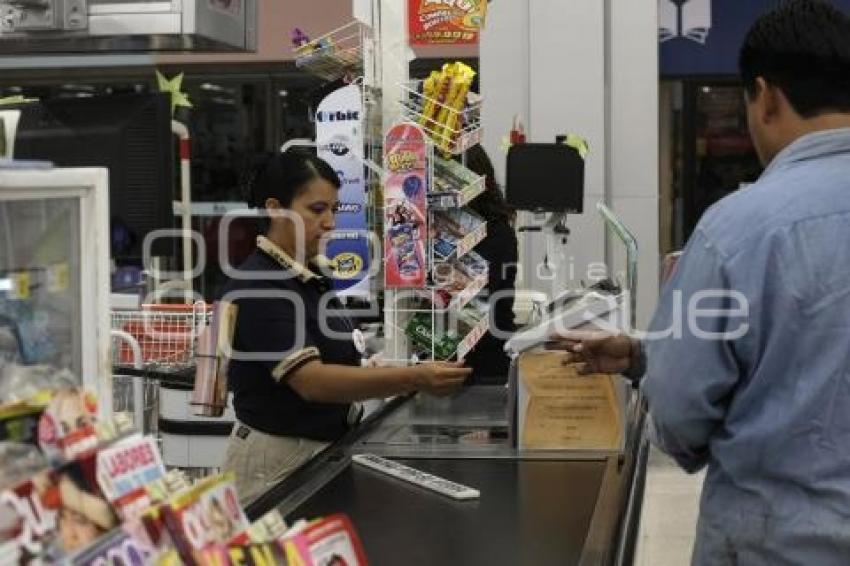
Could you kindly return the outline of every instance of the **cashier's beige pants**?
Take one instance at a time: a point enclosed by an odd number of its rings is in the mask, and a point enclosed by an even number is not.
[[[243,505],[251,502],[290,474],[302,464],[312,458],[329,445],[325,443],[301,438],[269,435],[237,421],[234,426],[229,439],[223,471],[232,471],[235,475],[237,491]]]

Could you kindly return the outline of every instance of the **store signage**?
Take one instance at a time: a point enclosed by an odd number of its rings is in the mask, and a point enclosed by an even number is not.
[[[488,3],[487,0],[409,0],[408,9],[409,31],[409,37],[411,45],[446,44],[473,44],[478,43],[480,31],[484,23]]]
[[[659,38],[662,43],[680,36],[704,45],[711,28],[711,0],[659,0]]]
[[[363,111],[362,95],[358,86],[350,85],[332,92],[320,103],[316,113],[316,136],[319,157],[325,160],[336,171],[341,183],[339,198],[340,204],[336,217],[336,231],[332,234],[325,251],[333,269],[334,288],[341,294],[368,290],[369,248],[367,229],[365,183],[363,128],[361,118]]]
[[[777,6],[777,0],[658,0],[660,55],[660,75],[669,77],[702,75],[719,76],[738,76],[738,55],[748,30],[758,17]],[[850,12],[850,0],[831,0],[832,4],[846,12]]]
[[[384,144],[384,166],[386,173],[384,191],[385,199],[384,206],[385,216],[384,223],[385,239],[384,246],[385,288],[421,288],[425,287],[427,268],[425,246],[427,226],[427,143],[425,133],[418,125],[405,122],[393,126],[386,134]]]

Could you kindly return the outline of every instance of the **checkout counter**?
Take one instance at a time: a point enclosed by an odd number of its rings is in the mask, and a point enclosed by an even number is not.
[[[637,529],[648,445],[643,437],[643,405],[638,393],[623,385],[627,396],[621,449],[602,451],[541,451],[519,450],[512,445],[508,415],[512,409],[507,388],[499,386],[473,386],[450,398],[441,399],[418,395],[393,400],[346,436],[250,505],[246,511],[252,519],[276,507],[287,520],[344,512],[352,519],[372,564],[434,565],[439,564],[478,565],[631,564]],[[351,454],[373,453],[480,490],[480,500],[457,501],[414,485],[351,463]]]

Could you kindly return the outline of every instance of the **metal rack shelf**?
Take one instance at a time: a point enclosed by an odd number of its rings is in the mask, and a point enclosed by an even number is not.
[[[461,309],[467,305],[473,299],[486,287],[488,280],[488,273],[484,273],[471,279],[469,284],[462,290],[451,293],[451,299],[446,305],[444,300],[437,295],[446,288],[441,287],[417,290],[417,295],[427,300],[434,306],[432,310],[435,313],[442,314]]]
[[[468,93],[466,107],[460,111],[422,94],[423,81],[417,80],[400,85],[402,92],[402,99],[401,104],[404,117],[420,125],[433,140],[436,148],[454,155],[459,155],[481,141],[481,108],[482,98],[475,93]],[[440,110],[439,115],[443,115],[447,119],[439,121],[423,113],[426,104],[432,104]],[[446,125],[455,122],[458,126],[454,127]]]
[[[485,316],[467,335],[460,343],[457,350],[457,355],[458,359],[463,359],[477,344],[483,337],[489,329],[490,316]]]
[[[429,206],[435,209],[440,209],[461,208],[467,205],[485,191],[485,177],[481,176],[476,176],[477,178],[472,182],[459,186],[453,186],[451,191],[432,192],[428,194]],[[443,180],[447,185],[452,185],[453,181],[446,176],[442,175],[435,166],[434,178]]]
[[[372,30],[366,25],[358,21],[354,21],[294,49],[296,56],[295,63],[297,67],[304,70],[329,82],[348,77],[350,81],[363,73],[366,47],[373,39]]]
[[[487,222],[482,219],[480,223],[463,235],[456,243],[455,250],[451,253],[443,255],[434,250],[431,256],[442,261],[449,261],[453,259],[459,259],[474,249],[487,235]],[[432,247],[434,245],[432,240]]]

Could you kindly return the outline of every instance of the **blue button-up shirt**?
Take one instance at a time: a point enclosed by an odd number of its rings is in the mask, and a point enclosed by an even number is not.
[[[850,565],[850,128],[813,133],[796,140],[775,157],[758,182],[718,202],[701,219],[661,297],[645,343],[648,366],[642,389],[648,398],[654,440],[689,472],[708,466],[693,559],[695,564],[755,564]]]

